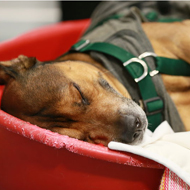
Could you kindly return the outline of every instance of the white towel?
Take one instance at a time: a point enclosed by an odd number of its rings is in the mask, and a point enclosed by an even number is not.
[[[162,122],[153,133],[151,131],[147,129],[145,133],[143,141],[138,145],[130,145],[113,141],[108,144],[108,146],[110,149],[122,151],[129,152],[148,158],[153,160],[165,166],[175,173],[189,185],[190,185],[190,132],[182,132],[174,133],[167,121]]]

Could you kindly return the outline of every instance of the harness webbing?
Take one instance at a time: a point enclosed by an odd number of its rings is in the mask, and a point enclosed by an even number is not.
[[[156,128],[163,120],[162,112],[164,107],[164,104],[162,100],[158,95],[155,88],[152,78],[155,74],[162,73],[172,75],[190,76],[190,65],[186,62],[181,60],[165,58],[166,57],[158,57],[153,53],[147,52],[141,55],[137,58],[130,53],[125,50],[124,49],[109,43],[101,42],[90,43],[88,40],[82,40],[72,46],[71,50],[73,51],[86,52],[91,51],[95,51],[110,55],[118,59],[121,63],[138,85],[144,105],[144,109],[148,118],[149,126],[148,128],[153,132]],[[148,56],[155,56],[157,66],[156,70],[151,71],[149,67],[143,59]]]
[[[155,69],[157,70],[161,73],[164,74],[180,76],[190,76],[190,64],[182,60],[176,59],[172,59],[164,57],[155,57],[156,59],[157,68]]]
[[[135,57],[134,56],[128,52],[121,48],[112,44],[102,42],[90,43],[89,42],[89,41],[82,40],[75,44],[72,48],[72,50],[78,51],[80,52],[95,51],[110,55],[116,58],[121,61],[121,62],[134,79],[138,80],[140,75],[141,77],[143,72],[144,73],[143,68],[141,65],[139,68],[139,64],[142,60],[138,59],[140,62],[138,63],[136,59],[132,62],[130,62],[134,64],[130,64],[126,62],[131,59]],[[154,114],[155,116],[154,118],[150,117],[150,118],[152,125],[150,126],[151,130],[154,130],[162,120],[161,109],[163,108],[163,104],[162,100],[158,97],[153,83],[152,82],[151,78],[148,74],[144,79],[145,80],[141,80],[138,82],[139,88],[141,92],[143,100],[145,100],[146,106],[144,106],[148,109],[146,111],[148,115],[152,115],[153,112],[159,112]],[[151,91],[148,89],[152,89]],[[154,98],[153,102],[152,98]]]

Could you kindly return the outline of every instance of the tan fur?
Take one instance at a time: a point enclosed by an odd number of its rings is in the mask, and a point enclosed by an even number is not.
[[[106,76],[108,79],[113,85],[113,87],[124,96],[128,98],[131,98],[130,95],[123,85],[114,77],[113,77],[111,73],[107,70],[99,63],[93,59],[88,55],[83,53],[72,53],[74,54],[70,54],[63,57],[59,58],[59,60],[73,60],[77,61],[78,60],[86,62],[94,65],[106,74]],[[89,74],[90,76],[90,73],[86,73],[87,75]],[[79,67],[78,69],[80,69]]]
[[[98,63],[95,65],[86,61],[92,62],[91,58],[85,55],[81,54],[76,56],[77,61],[74,60],[73,55],[67,57],[69,60],[50,63],[44,63],[38,62],[34,59],[28,58],[24,56],[20,56],[16,59],[6,62],[0,62],[2,73],[0,77],[5,79],[8,74],[10,79],[7,79],[5,88],[2,99],[2,109],[7,112],[23,120],[58,133],[93,143],[106,145],[112,140],[133,143],[131,139],[135,133],[140,135],[135,140],[142,140],[142,136],[147,125],[146,116],[140,107],[132,101],[128,99],[129,95],[127,91],[122,84]],[[33,60],[32,66],[30,60]],[[140,123],[140,128],[137,127]]]

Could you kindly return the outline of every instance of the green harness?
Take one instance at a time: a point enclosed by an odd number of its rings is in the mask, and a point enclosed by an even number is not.
[[[146,52],[136,57],[122,48],[109,43],[103,42],[98,42],[92,43],[88,40],[82,40],[72,46],[71,50],[73,51],[82,52],[87,53],[85,52],[94,51],[99,52],[105,54],[110,55],[118,59],[123,66],[138,85],[141,95],[144,106],[144,109],[148,119],[149,124],[149,129],[153,132],[156,128],[163,120],[162,112],[164,107],[164,102],[157,94],[152,78],[159,73],[172,75],[183,76],[190,76],[190,64],[182,60],[172,59],[167,58],[163,57],[158,57],[155,53],[151,52]],[[157,66],[155,70],[151,70],[144,60],[147,56],[152,56],[155,58]]]

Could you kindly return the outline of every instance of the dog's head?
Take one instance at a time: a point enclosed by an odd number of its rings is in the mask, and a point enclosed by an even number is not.
[[[80,61],[39,62],[34,58],[29,58],[25,56],[20,56],[12,61],[0,62],[0,83],[6,85],[2,99],[2,109],[7,112],[19,118],[41,127],[49,129],[58,133],[93,143],[107,145],[109,141],[117,141],[127,143],[134,144],[140,141],[147,126],[147,121],[146,116],[142,109],[134,102],[130,99],[123,96],[128,94],[124,87],[108,72],[103,71],[98,67],[88,63]]]

